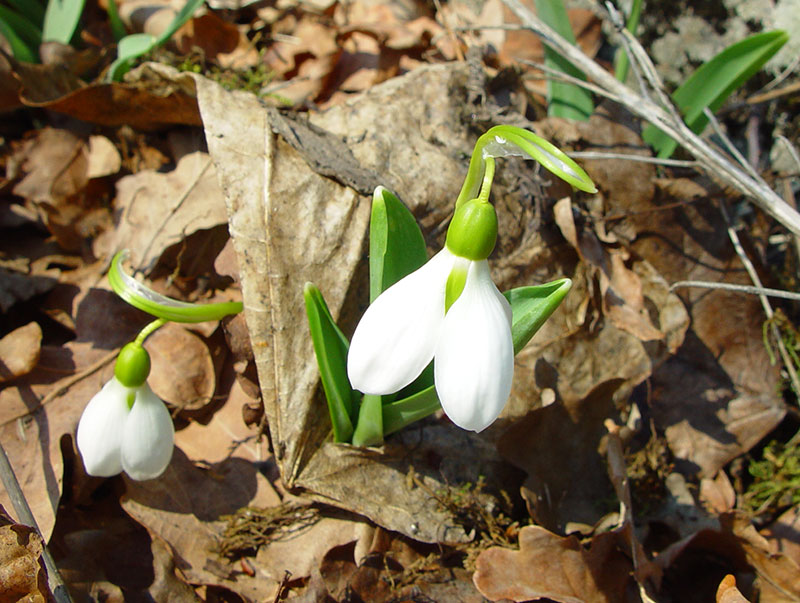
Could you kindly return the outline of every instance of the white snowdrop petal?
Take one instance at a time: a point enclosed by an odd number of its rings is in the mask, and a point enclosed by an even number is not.
[[[108,477],[118,474],[122,471],[121,452],[122,434],[129,411],[127,396],[130,390],[121,384],[116,378],[112,378],[89,402],[85,408],[79,421],[76,437],[76,442],[88,474],[100,477]]]
[[[370,305],[358,325],[351,341],[348,357],[348,375],[352,387],[366,394],[386,394],[398,391],[413,381],[431,361],[444,317],[446,280],[455,257],[445,248],[422,267],[399,281],[385,291]]]
[[[170,462],[174,447],[174,428],[172,419],[165,405],[152,391],[146,383],[137,392],[136,401],[128,417],[123,435],[121,452],[123,469],[133,480],[145,480],[155,478],[162,474]]]
[[[486,260],[472,263],[463,292],[447,313],[435,353],[434,368],[436,390],[445,413],[455,424],[464,429],[481,431],[494,422],[504,408],[511,390],[514,364],[513,342],[511,335],[511,307],[491,280]]]

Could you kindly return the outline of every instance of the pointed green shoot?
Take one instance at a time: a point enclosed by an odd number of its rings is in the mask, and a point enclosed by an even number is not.
[[[523,348],[558,307],[571,288],[573,282],[568,278],[563,278],[546,284],[516,288],[504,293],[512,308],[512,337],[515,355]]]
[[[63,44],[69,44],[73,37],[78,26],[85,2],[85,0],[49,0],[45,12],[42,33],[42,37],[44,41],[52,41],[59,42]]]
[[[512,337],[515,355],[524,347],[552,314],[571,289],[572,283],[567,277],[541,285],[516,288],[504,293],[512,308]],[[383,405],[383,425],[384,435],[388,435],[433,413],[441,408],[433,385],[411,396]]]
[[[694,132],[699,134],[709,121],[703,110],[707,107],[714,113],[730,95],[758,71],[789,39],[788,34],[780,29],[756,34],[730,46],[704,64],[677,89],[671,97],[684,116],[685,123]],[[675,141],[656,127],[650,124],[643,132],[643,139],[654,147],[661,158],[669,158],[678,145]]]
[[[108,275],[109,282],[114,292],[125,301],[131,305],[158,318],[162,318],[169,321],[185,323],[195,323],[221,319],[226,316],[240,312],[244,305],[240,302],[227,302],[208,304],[194,304],[173,299],[162,295],[149,288],[123,271],[121,265],[128,255],[128,250],[122,250],[116,254],[112,260]]]
[[[107,12],[109,17],[109,22],[114,39],[118,44],[126,35],[127,31],[119,15],[118,9],[115,0],[108,0]]]
[[[420,229],[413,215],[402,202],[391,191],[379,185],[374,192],[370,220],[369,259],[370,281],[370,302],[374,301],[383,291],[427,262],[427,253],[424,239]]]
[[[106,77],[111,81],[121,81],[122,77],[129,71],[133,60],[145,54],[155,47],[155,37],[150,34],[144,33],[139,33],[126,36],[119,40],[117,48],[117,57],[109,67]]]
[[[366,394],[363,397],[359,411],[358,421],[352,436],[352,444],[359,447],[374,446],[378,446],[382,444],[384,435],[383,428],[382,396]]]
[[[351,388],[347,374],[347,357],[349,343],[334,321],[319,289],[311,283],[306,283],[304,290],[304,297],[310,332],[332,423],[335,442],[349,442],[353,433],[352,418],[356,416],[355,407],[356,394]]]
[[[548,81],[548,115],[582,121],[588,120],[594,109],[591,93],[586,89],[571,83],[552,80]],[[539,18],[568,41],[575,45],[576,41],[563,0],[535,0],[536,11]],[[583,73],[559,53],[545,44],[545,65],[568,75],[581,79],[586,79]]]
[[[203,4],[205,0],[188,0],[181,10],[177,13],[168,27],[157,37],[143,33],[126,36],[119,40],[117,58],[110,66],[106,77],[111,81],[120,81],[124,75],[130,68],[133,60],[159,46],[167,42],[178,29],[189,20],[194,12]]]

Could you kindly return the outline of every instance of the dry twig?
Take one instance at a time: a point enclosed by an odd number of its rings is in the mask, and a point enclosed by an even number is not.
[[[656,126],[679,142],[698,162],[708,173],[740,191],[759,207],[796,235],[800,235],[800,214],[767,186],[755,180],[730,161],[721,153],[690,130],[668,102],[663,106],[630,89],[575,46],[567,41],[544,23],[518,0],[504,0],[505,4],[519,17],[523,25],[541,37],[543,42],[561,54],[589,77],[597,85],[611,94],[630,111]],[[637,62],[649,82],[658,82],[648,56],[637,40],[624,28],[618,33],[626,39],[626,45],[630,50],[632,62]],[[663,99],[663,86],[654,86],[654,92]]]

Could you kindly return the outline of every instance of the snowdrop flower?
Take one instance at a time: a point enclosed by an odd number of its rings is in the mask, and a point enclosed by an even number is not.
[[[174,429],[172,419],[164,403],[155,395],[146,382],[150,367],[149,353],[137,342],[132,342],[123,347],[115,365],[115,375],[88,403],[80,419],[77,431],[77,444],[88,474],[107,478],[124,471],[134,480],[144,480],[156,478],[163,473],[171,459],[174,442]]]
[[[459,427],[475,431],[484,430],[499,416],[510,394],[514,361],[510,305],[491,280],[487,259],[495,245],[497,234],[497,218],[494,208],[487,200],[480,198],[468,201],[457,207],[447,234],[446,246],[423,266],[384,291],[369,307],[356,328],[349,350],[347,365],[348,376],[353,387],[366,394],[387,394],[396,392],[412,382],[433,359],[436,392],[446,415]]]

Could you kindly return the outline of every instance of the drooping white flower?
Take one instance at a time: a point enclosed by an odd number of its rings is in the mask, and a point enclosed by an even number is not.
[[[350,345],[347,367],[351,385],[362,393],[383,395],[396,392],[412,382],[433,359],[434,378],[437,395],[446,414],[458,427],[481,432],[498,417],[510,395],[514,360],[510,305],[491,280],[487,259],[496,239],[496,220],[487,227],[479,225],[484,218],[476,220],[474,211],[464,219],[457,210],[449,231],[446,247],[420,268],[388,288],[370,305],[357,327]],[[455,301],[448,299],[448,281],[455,291]],[[466,236],[460,233],[464,224],[470,229]],[[487,203],[478,210],[492,209]]]
[[[171,416],[165,405],[152,391],[145,381],[133,386],[128,378],[132,371],[120,370],[121,361],[129,360],[125,355],[126,346],[118,359],[114,377],[90,400],[80,419],[77,430],[76,441],[87,471],[91,475],[102,477],[112,476],[124,471],[134,480],[146,480],[155,478],[162,474],[170,462],[174,446],[174,428]],[[134,384],[146,378],[149,368],[149,356],[143,378],[141,370],[132,380]],[[122,379],[130,383],[126,386],[119,378],[122,373]],[[138,347],[145,354],[144,348]]]

